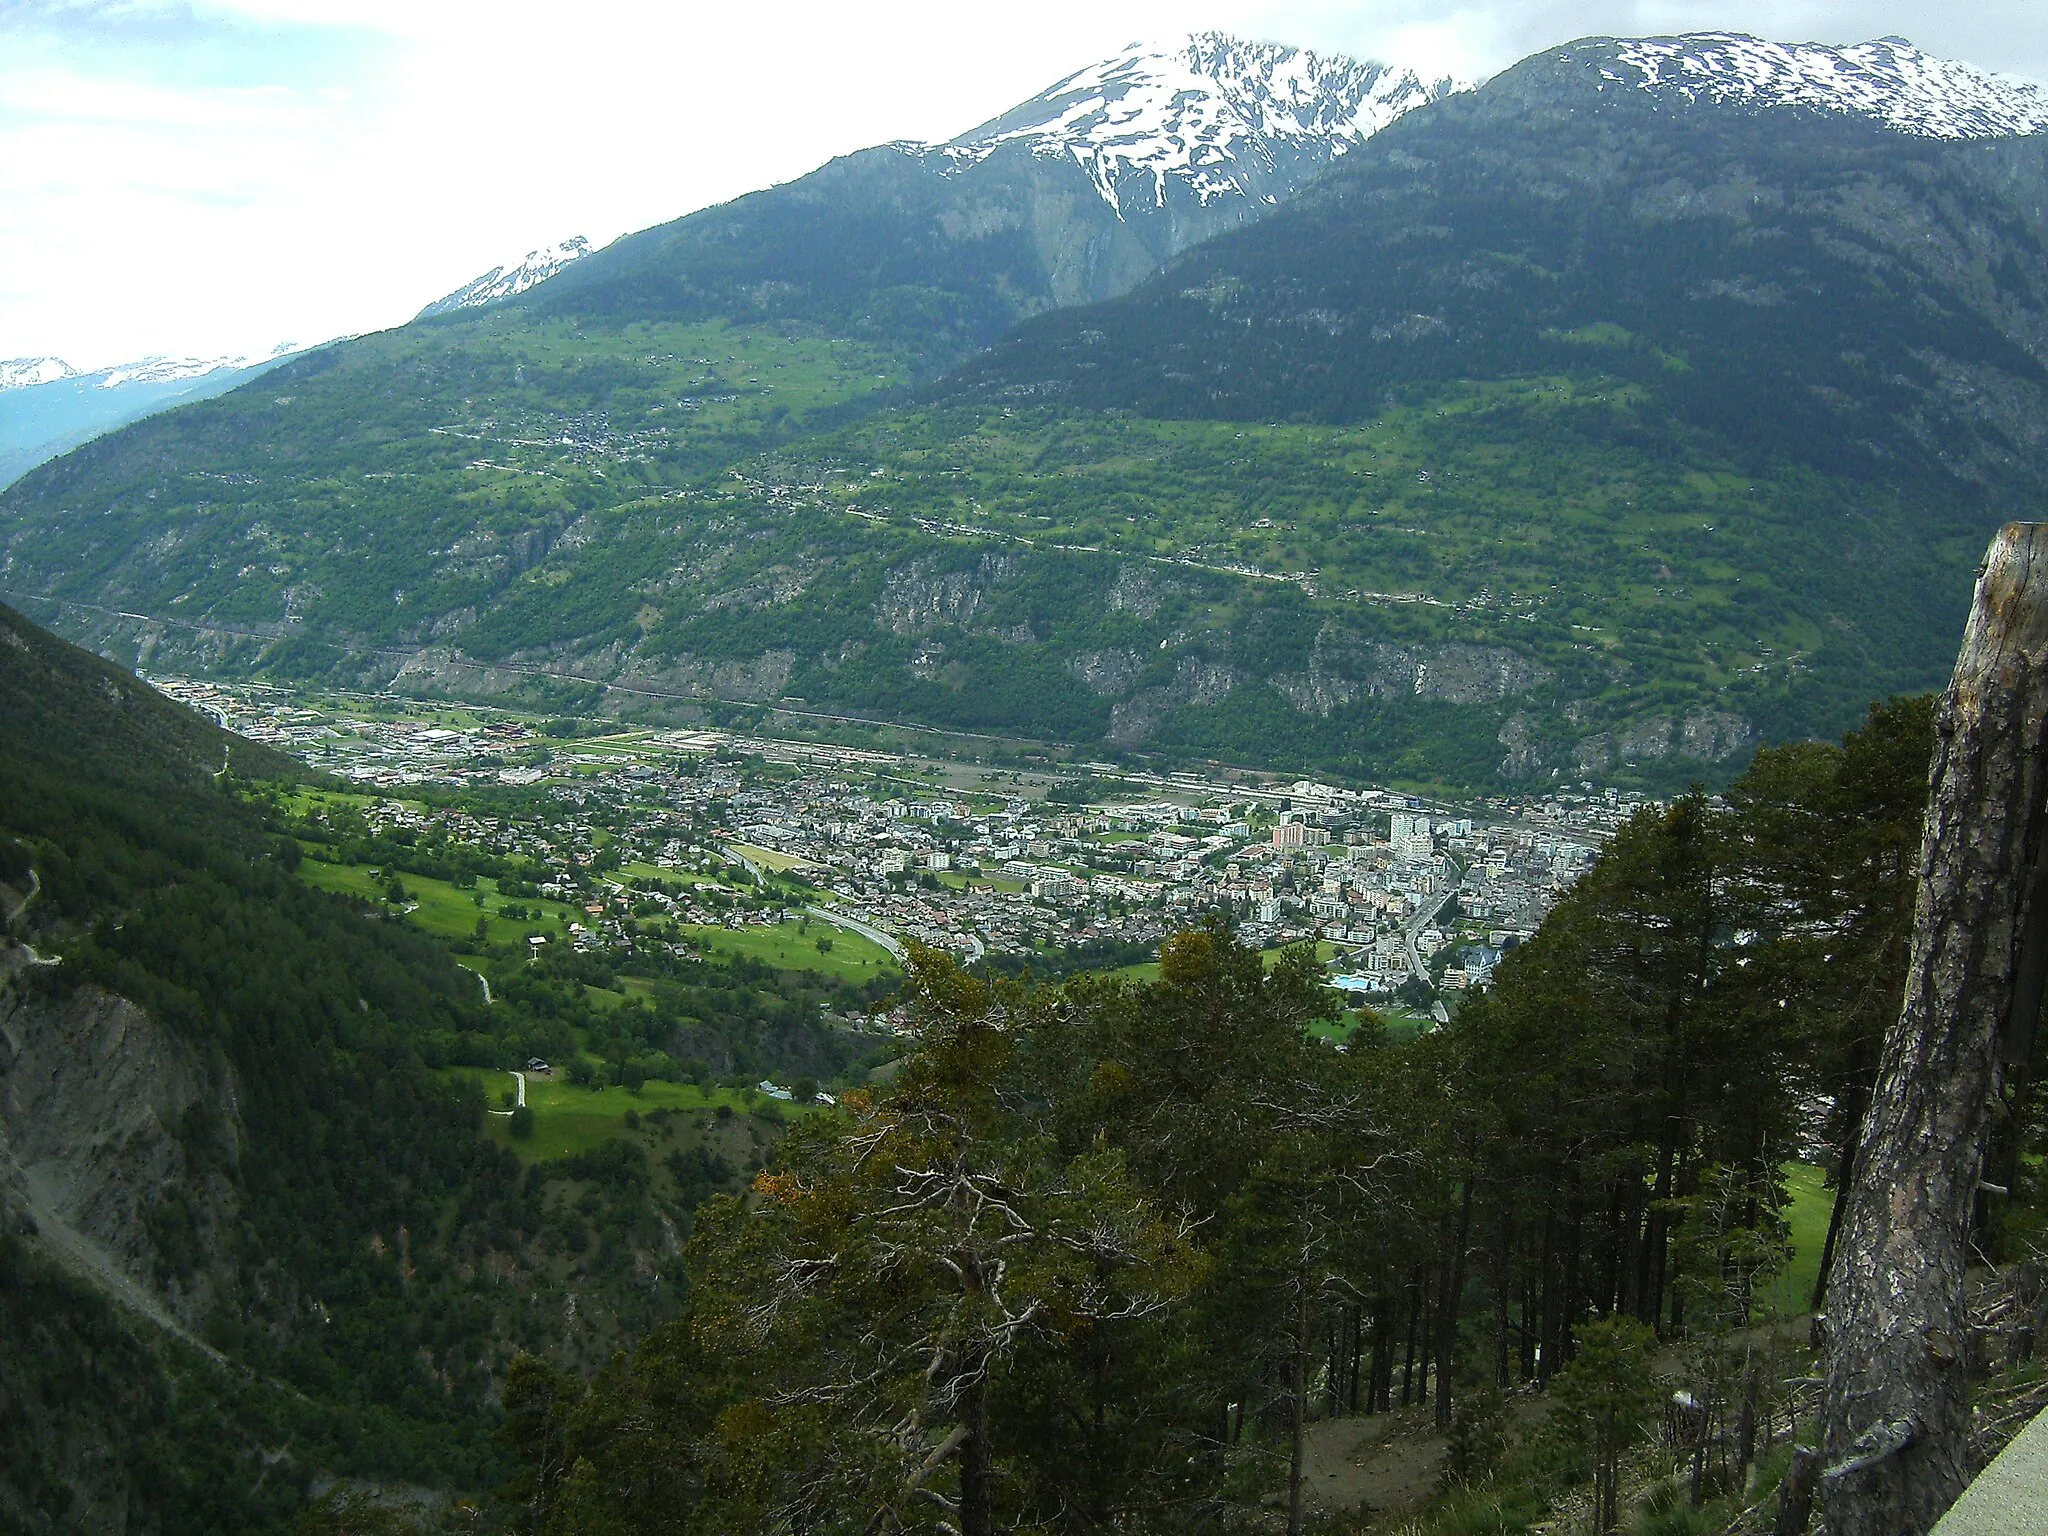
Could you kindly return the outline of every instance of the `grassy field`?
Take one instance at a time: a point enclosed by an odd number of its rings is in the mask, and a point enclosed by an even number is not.
[[[445,881],[404,874],[399,877],[414,906],[408,917],[429,932],[448,937],[472,935],[480,913],[469,892],[459,891]],[[381,902],[384,892],[367,867],[335,865],[308,858],[299,867],[300,877],[318,887]]]
[[[820,867],[808,859],[745,843],[733,843],[728,846],[731,852],[772,872]]]
[[[398,877],[414,904],[408,918],[427,931],[445,937],[473,937],[479,916],[487,917],[489,943],[518,942],[535,933],[558,934],[564,923],[583,918],[579,910],[562,903],[535,898],[519,898],[512,904],[546,913],[544,919],[509,919],[498,913],[505,902],[495,894],[495,881],[481,878],[476,890],[484,894],[486,907],[479,909],[473,894],[440,880],[403,873]],[[299,877],[317,887],[381,902],[382,889],[366,867],[329,864],[309,856],[299,866]]]
[[[1787,1165],[1786,1171],[1791,1203],[1785,1213],[1791,1230],[1792,1260],[1771,1291],[1766,1305],[1784,1315],[1799,1315],[1809,1310],[1835,1193],[1825,1185],[1824,1170],[1814,1165],[1796,1163]]]
[[[301,786],[289,790],[281,797],[287,814],[303,816],[332,809],[362,811],[381,802],[384,797],[373,794],[312,789]]]
[[[1315,1037],[1334,1041],[1340,1044],[1347,1042],[1360,1025],[1356,1012],[1348,1011],[1333,1020],[1314,1020],[1309,1026],[1309,1033]]]
[[[487,1117],[486,1134],[530,1161],[546,1161],[593,1149],[626,1133],[625,1116],[629,1110],[644,1116],[653,1110],[704,1111],[726,1104],[737,1114],[749,1113],[746,1098],[727,1089],[702,1089],[694,1085],[650,1081],[636,1094],[622,1088],[579,1088],[566,1082],[528,1076],[526,1102],[535,1112],[534,1136],[522,1141],[511,1137],[509,1117],[500,1113]],[[460,1069],[449,1075],[476,1079],[494,1110],[504,1108],[502,1094],[514,1087],[511,1073]],[[802,1112],[792,1105],[777,1103],[776,1107],[784,1116]]]
[[[678,925],[681,934],[713,952],[756,959],[778,969],[816,971],[857,984],[897,970],[894,959],[877,944],[853,932],[813,918],[806,934],[795,922],[739,929],[697,925]],[[822,953],[817,946],[820,939],[830,940],[831,950]]]
[[[1368,1004],[1382,1019],[1387,1039],[1395,1044],[1411,1040],[1435,1024],[1428,1016],[1414,1012],[1398,1004],[1376,1002]],[[1309,1027],[1311,1035],[1344,1043],[1356,1032],[1359,1021],[1357,1012],[1348,1010],[1335,1021],[1313,1021]]]

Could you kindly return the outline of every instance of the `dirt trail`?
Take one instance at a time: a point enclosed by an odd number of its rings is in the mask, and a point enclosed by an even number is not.
[[[1329,1419],[1310,1426],[1307,1435],[1305,1483],[1315,1501],[1327,1509],[1398,1514],[1421,1507],[1435,1491],[1446,1451],[1445,1438],[1434,1429],[1432,1410],[1424,1407],[1394,1413]]]

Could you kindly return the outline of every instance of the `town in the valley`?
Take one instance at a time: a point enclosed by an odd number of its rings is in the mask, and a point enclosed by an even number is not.
[[[1441,1020],[1463,991],[1485,984],[1503,953],[1523,941],[1644,796],[1586,785],[1451,806],[1401,793],[1221,768],[1160,774],[1107,763],[974,761],[708,729],[662,729],[548,719],[383,696],[305,697],[267,687],[155,677],[157,686],[247,737],[285,750],[360,792],[351,799],[373,832],[468,845],[545,872],[536,882],[472,885],[477,914],[544,920],[527,941],[594,948],[626,943],[701,947],[709,934],[793,922],[900,956],[907,940],[949,951],[964,962],[1143,964],[1163,937],[1220,910],[1260,946],[1319,940],[1332,984],[1362,1001]],[[515,797],[421,791],[521,789]]]

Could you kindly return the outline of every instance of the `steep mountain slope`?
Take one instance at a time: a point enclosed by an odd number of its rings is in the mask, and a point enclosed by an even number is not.
[[[1067,78],[1032,100],[942,146],[898,142],[842,157],[813,175],[621,240],[531,296],[542,313],[582,316],[806,321],[846,335],[912,347],[930,370],[987,343],[1021,315],[1122,293],[1180,248],[1256,218],[1387,122],[1454,89],[1451,81],[1425,82],[1410,72],[1206,33],[1171,51],[1137,48]]]
[[[1870,693],[1938,681],[1988,528],[2038,502],[2048,445],[2048,144],[1989,130],[2042,121],[2042,99],[2028,87],[1960,91],[1955,70],[1891,44],[1835,52],[1831,95],[1816,93],[1812,54],[1716,39],[1574,44],[1393,127],[1265,224],[1194,250],[1128,300],[1028,323],[946,386],[951,403],[1044,414],[1302,423],[1383,476],[1289,539],[1247,526],[1285,508],[1246,502],[1238,517],[1176,519],[1194,544],[1317,575],[1321,591],[1399,592],[1463,608],[1452,628],[1563,674],[1565,647],[1604,655],[1608,681],[1582,675],[1550,709],[1502,721],[1503,767],[1598,767],[1632,737],[1673,750],[1689,708],[1718,707],[1773,732],[1832,727]],[[1364,449],[1404,403],[1445,416],[1396,489]],[[1380,624],[1327,599],[1317,647],[1295,671],[1345,676],[1333,658]],[[1502,455],[1549,484],[1504,487]],[[1805,64],[1807,72],[1751,70],[1758,57]],[[1672,699],[1640,694],[1649,679],[1683,684]],[[1887,93],[1933,76],[1941,90]]]
[[[1630,87],[1667,102],[1732,104],[1862,118],[1905,133],[1949,139],[2026,135],[2048,130],[2048,93],[2032,83],[1987,73],[1966,64],[1929,55],[1898,36],[1846,47],[1777,43],[1733,33],[1702,33],[1679,37],[1592,41],[1576,45],[1561,56],[1594,65],[1602,80],[1626,92]]]
[[[20,771],[72,776],[124,788],[168,792],[181,801],[195,793],[207,805],[224,805],[213,782],[224,769],[259,778],[296,777],[298,765],[272,750],[234,736],[160,694],[123,669],[54,637],[12,610],[0,606],[0,651],[8,660],[4,681],[0,681],[0,736],[11,765]],[[239,826],[246,819],[224,811]]]
[[[1838,463],[1948,472],[2016,492],[2035,473],[2048,275],[2037,248],[2047,176],[2041,139],[1964,132],[1977,106],[1921,131],[1896,132],[1890,119],[1919,124],[1935,97],[1880,95],[1900,73],[1897,48],[1885,49],[1887,68],[1848,75],[1824,98],[1807,82],[1725,72],[1754,95],[1703,84],[1733,44],[1716,36],[1691,57],[1665,42],[1580,44],[1531,61],[1357,155],[1276,224],[1203,249],[1128,304],[1026,327],[966,373],[962,386],[1171,415],[1359,419],[1396,383],[1540,373],[1599,364],[1642,381],[1689,419],[1751,444]],[[2048,98],[2018,87],[1995,118],[2048,125]]]
[[[79,372],[62,359],[48,356],[39,356],[0,361],[0,390],[11,390],[39,385],[77,377]]]
[[[472,1364],[439,1382],[425,1361],[373,1363],[408,1348],[376,1294],[399,1288],[364,1269],[367,1234],[396,1217],[422,1234],[422,1261],[440,1203],[503,1188],[509,1172],[476,1133],[481,1108],[422,1073],[403,1045],[407,1033],[473,1009],[474,981],[430,946],[297,886],[271,856],[272,838],[222,773],[295,773],[286,759],[234,739],[120,671],[0,612],[0,1037],[0,1519],[12,1530],[174,1531],[283,1529],[315,1468],[476,1480],[492,1456]]]
[[[1987,529],[2038,494],[2048,407],[2048,186],[2036,93],[1887,42],[1832,50],[1714,36],[1574,43],[1383,125],[1300,196],[1181,255],[1128,296],[1032,318],[917,400],[904,387],[1022,314],[1153,263],[1114,254],[1210,207],[1237,225],[1297,124],[1375,127],[1387,77],[1273,60],[1198,102],[1155,66],[1104,65],[947,148],[889,147],[606,249],[515,298],[311,357],[236,395],[95,444],[0,498],[0,587],[101,648],[181,667],[253,670],[691,719],[734,700],[1054,739],[1086,750],[1222,755],[1351,773],[1510,784],[1600,773],[1667,786],[1738,761],[1759,738],[1839,730],[1875,695],[1939,681]]]
[[[1210,37],[1174,54],[1135,54],[952,147],[891,146],[849,157],[797,182],[614,244],[518,295],[307,355],[250,390],[104,440],[18,485],[0,506],[0,586],[73,633],[162,655],[182,666],[397,667],[413,649],[488,622],[513,639],[560,596],[535,570],[551,552],[585,548],[608,507],[702,487],[736,462],[838,421],[991,338],[1018,314],[1127,287],[1200,228],[1238,223],[1398,110],[1437,91],[1380,69]],[[575,599],[574,637],[615,630],[647,606],[633,587],[659,561],[660,534],[589,553],[612,568]],[[1142,207],[1135,179],[1111,173],[1133,155],[1146,158]],[[1110,193],[1073,156],[1090,145]]]
[[[516,1350],[601,1358],[673,1303],[675,1227],[689,1216],[633,1153],[599,1167],[525,1167],[483,1131],[485,1106],[476,1082],[425,1069],[421,1050],[507,1024],[513,1003],[488,1004],[442,944],[294,879],[297,847],[240,789],[244,776],[297,775],[296,764],[234,737],[0,606],[0,1276],[0,1529],[27,1532],[285,1532],[320,1482],[339,1476],[481,1493],[501,1480],[493,1401]],[[599,1212],[596,1243],[578,1212]]]

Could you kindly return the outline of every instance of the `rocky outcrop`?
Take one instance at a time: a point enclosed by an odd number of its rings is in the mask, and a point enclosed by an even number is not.
[[[638,658],[626,665],[612,681],[623,689],[646,688],[667,695],[762,702],[780,697],[787,687],[795,665],[795,653],[788,650],[770,650],[757,656],[716,660],[685,656],[654,661]]]
[[[638,694],[650,699],[726,699],[760,703],[781,696],[795,667],[795,652],[774,649],[752,657],[713,659],[690,656],[651,658],[632,653],[622,642],[581,654],[522,656],[498,662],[481,662],[451,647],[428,647],[403,658],[381,681],[387,686],[402,682],[407,688],[472,697],[495,697],[529,692],[537,682],[596,683],[613,690],[607,696],[610,704],[625,706]]]
[[[1110,611],[1128,613],[1139,619],[1148,621],[1156,617],[1165,597],[1181,590],[1175,584],[1158,580],[1150,569],[1144,565],[1126,564],[1120,568],[1106,601]]]
[[[1754,751],[1758,743],[1757,731],[1747,719],[1737,714],[1700,709],[1685,716],[1680,723],[1677,755],[1707,762],[1720,762],[1746,756]]]
[[[985,554],[974,568],[940,571],[936,559],[924,556],[886,574],[876,605],[877,622],[900,636],[917,635],[939,624],[970,625],[986,604],[992,587],[1011,573],[1012,560],[1007,554]]]
[[[1114,647],[1097,651],[1082,653],[1068,659],[1068,669],[1098,694],[1107,697],[1119,697],[1130,690],[1144,670],[1144,660],[1135,650],[1125,647]]]
[[[802,558],[788,564],[780,564],[758,572],[737,586],[710,592],[704,598],[701,605],[705,612],[726,608],[754,609],[788,604],[804,593],[831,564],[827,559]]]
[[[1495,703],[1528,692],[1550,680],[1552,673],[1538,662],[1504,647],[1452,642],[1408,646],[1358,638],[1326,623],[1315,638],[1306,672],[1275,675],[1269,682],[1302,712],[1324,716],[1362,698],[1408,697],[1467,705]]]
[[[1614,730],[1596,733],[1581,739],[1573,750],[1572,767],[1578,773],[1600,773],[1616,766],[1677,758],[1715,764],[1739,758],[1754,750],[1757,740],[1755,729],[1744,717],[1721,711],[1697,710],[1677,720],[1656,715],[1632,720]]]
[[[63,995],[39,981],[31,951],[0,950],[0,1199],[9,1227],[35,1233],[44,1247],[124,1302],[184,1332],[230,1284],[228,1242],[236,1205],[230,1174],[238,1157],[239,1125],[231,1079],[126,999],[87,986]]]
[[[1753,752],[1759,741],[1754,725],[1741,715],[1700,708],[1681,717],[1645,716],[1585,736],[1567,746],[1546,748],[1538,721],[1520,710],[1503,723],[1497,738],[1505,751],[1498,771],[1504,780],[1524,780],[1554,769],[1577,775],[1595,775],[1631,765],[1671,761],[1721,764],[1738,761]],[[1582,725],[1589,722],[1590,710],[1585,701],[1577,701],[1562,711],[1566,722]]]
[[[1533,723],[1527,714],[1517,711],[1502,726],[1496,740],[1506,749],[1498,770],[1501,777],[1511,781],[1533,777],[1544,762],[1540,739]]]
[[[1168,714],[1181,707],[1214,705],[1227,697],[1240,680],[1236,671],[1227,665],[1192,656],[1181,656],[1171,682],[1143,690],[1113,706],[1109,739],[1120,744],[1132,744],[1148,739]]]

